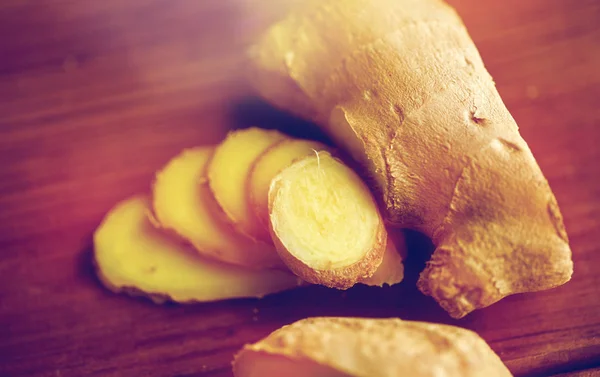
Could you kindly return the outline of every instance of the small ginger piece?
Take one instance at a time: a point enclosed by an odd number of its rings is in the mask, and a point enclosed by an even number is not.
[[[272,146],[263,152],[257,159],[253,165],[249,177],[248,190],[249,198],[252,209],[262,228],[260,238],[266,239],[270,239],[268,230],[269,226],[268,194],[271,182],[276,175],[286,167],[290,165],[296,160],[319,151],[328,150],[327,146],[319,142],[300,139],[286,139]]]
[[[387,234],[376,204],[369,190],[354,171],[333,157],[327,152],[318,152],[301,159],[284,169],[273,179],[269,192],[269,206],[272,237],[282,259],[295,274],[309,282],[342,289],[349,288],[360,280],[372,276],[381,263],[386,247]]]
[[[247,345],[234,357],[233,370],[235,377],[268,377],[281,376],[284,369],[286,376],[301,377],[397,377],[401,376],[422,377],[511,377],[511,373],[485,341],[474,332],[454,326],[391,319],[341,318],[333,317],[318,317],[304,319],[278,329],[265,338],[254,344]]]
[[[249,128],[230,132],[224,141],[218,145],[209,165],[208,172],[209,185],[217,201],[238,231],[252,238],[257,239],[261,233],[264,233],[250,205],[248,198],[248,179],[252,165],[259,156],[268,148],[278,142],[284,140],[285,136],[277,131],[254,128]]]
[[[283,264],[273,246],[264,242],[258,242],[236,232],[228,221],[216,202],[208,185],[206,176],[208,163],[214,151],[214,147],[206,146],[185,150],[171,160],[157,173],[153,187],[153,206],[155,217],[163,228],[173,231],[193,245],[200,254],[220,261],[253,268],[276,267],[282,267]]]
[[[568,239],[555,197],[527,144],[519,133],[517,124],[504,104],[466,28],[454,9],[440,0],[306,0],[273,25],[250,50],[250,79],[259,93],[268,101],[282,109],[314,122],[332,137],[336,145],[362,164],[378,199],[382,203],[386,222],[397,227],[418,230],[431,238],[436,248],[418,283],[420,291],[432,296],[452,317],[459,318],[476,309],[486,307],[509,295],[553,288],[570,280],[573,267]]]
[[[360,282],[369,286],[376,286],[381,287],[385,285],[392,285],[400,283],[404,277],[404,269],[403,260],[406,253],[406,245],[403,234],[399,234],[394,241],[388,232],[388,234],[385,251],[381,263],[373,275],[367,278],[361,279]]]
[[[260,297],[299,286],[300,282],[298,278],[287,272],[275,270],[252,270],[203,258],[194,250],[180,240],[154,227],[150,218],[150,199],[144,196],[134,196],[116,205],[106,216],[94,235],[94,256],[98,275],[103,284],[112,291],[147,296],[158,302],[169,300],[180,302],[201,302],[246,297]]]

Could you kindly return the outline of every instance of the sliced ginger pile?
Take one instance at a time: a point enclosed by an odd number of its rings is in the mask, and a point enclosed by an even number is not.
[[[108,214],[96,233],[94,239],[96,250],[95,258],[98,268],[98,274],[102,282],[113,291],[124,291],[131,294],[146,294],[159,303],[167,299],[179,302],[209,301],[240,297],[258,297],[299,286],[299,278],[287,272],[273,269],[260,271],[227,264],[208,258],[200,257],[194,249],[180,240],[158,229],[152,221],[150,202],[148,197],[140,195],[128,199],[120,203]]]
[[[332,156],[325,145],[311,141],[291,138],[275,131],[251,128],[230,133],[221,144],[184,150],[157,172],[152,189],[152,197],[135,196],[120,203],[109,213],[95,234],[95,259],[101,281],[112,290],[135,294],[145,294],[154,299],[182,302],[212,301],[238,297],[258,297],[310,283],[345,289],[357,283],[377,286],[396,284],[403,279],[402,257],[405,246],[402,238],[397,242],[400,252],[389,238],[375,202],[370,192],[354,171]]]
[[[161,226],[178,234],[184,239],[190,242],[202,255],[228,263],[257,268],[282,266],[282,262],[277,255],[273,246],[263,242],[257,242],[236,231],[220,208],[209,186],[207,178],[208,164],[214,153],[215,147],[199,147],[193,149],[185,150],[178,156],[171,160],[162,170],[157,173],[153,188],[153,207],[156,218]]]
[[[440,0],[306,0],[267,30],[250,50],[249,68],[255,90],[275,106],[313,122],[329,134],[343,152],[350,155],[370,182],[370,188],[325,146],[314,142],[292,139],[278,132],[252,128],[230,133],[218,146],[189,149],[173,159],[158,173],[152,191],[152,208],[159,230],[192,244],[200,257],[250,269],[279,269],[293,273],[306,282],[345,290],[357,283],[377,285],[398,283],[403,275],[401,259],[390,243],[384,224],[417,230],[431,238],[436,248],[416,286],[425,294],[430,295],[456,319],[512,294],[550,289],[569,281],[574,269],[566,231],[554,195],[498,92],[459,16]],[[109,262],[100,268],[113,268]]]

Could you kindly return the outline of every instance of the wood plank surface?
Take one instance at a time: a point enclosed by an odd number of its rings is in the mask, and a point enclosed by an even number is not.
[[[0,376],[230,376],[231,356],[243,343],[253,341],[282,325],[312,315],[389,316],[455,324],[479,331],[517,376],[600,376],[600,92],[600,2],[596,0],[451,0],[463,17],[499,89],[552,186],[562,210],[574,253],[575,275],[569,284],[551,291],[513,296],[454,322],[429,298],[423,296],[414,288],[420,257],[412,256],[407,280],[397,287],[381,289],[358,287],[344,293],[315,286],[258,300],[244,300],[188,306],[172,305],[157,306],[147,301],[111,294],[100,287],[90,266],[90,236],[106,211],[117,201],[136,192],[147,190],[154,171],[182,148],[219,141],[228,129],[260,121],[266,126],[280,119],[242,105],[251,94],[243,80],[243,49],[285,6],[285,2],[262,0],[4,0],[0,2]]]

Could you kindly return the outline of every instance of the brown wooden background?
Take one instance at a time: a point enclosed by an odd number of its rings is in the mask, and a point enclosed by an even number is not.
[[[153,171],[182,148],[219,140],[227,129],[253,120],[240,114],[238,103],[249,94],[241,79],[243,47],[282,9],[283,0],[1,0],[0,5],[0,376],[230,376],[231,356],[243,343],[256,340],[279,326],[310,315],[399,316],[403,318],[453,323],[479,331],[517,376],[554,375],[585,376],[600,375],[600,103],[600,0],[451,0],[463,16],[499,88],[557,195],[572,242],[576,265],[574,279],[566,286],[547,292],[515,296],[459,321],[451,321],[435,303],[414,290],[415,272],[401,285],[391,289],[354,288],[346,293],[313,287],[258,300],[246,300],[190,306],[156,306],[146,301],[110,294],[99,286],[90,268],[90,235],[108,209],[120,199],[148,187]]]

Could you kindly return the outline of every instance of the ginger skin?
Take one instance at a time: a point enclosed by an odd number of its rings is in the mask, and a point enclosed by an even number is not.
[[[415,229],[431,237],[437,248],[417,283],[422,292],[434,297],[451,316],[459,318],[476,309],[486,307],[511,294],[549,289],[565,283],[571,278],[573,268],[568,240],[554,195],[526,143],[519,134],[517,125],[505,106],[462,21],[453,9],[440,0],[382,0],[364,1],[308,0],[271,27],[250,51],[252,64],[250,78],[258,92],[274,105],[316,123],[361,164],[374,183],[372,187],[384,209],[386,221],[398,227]]]
[[[425,377],[435,376],[456,377],[510,377],[511,373],[482,338],[472,331],[453,326],[391,319],[318,317],[304,319],[279,329],[255,344],[247,345],[236,355],[233,365],[234,377],[264,377],[279,376],[281,370],[291,371],[290,376],[299,377],[311,376],[328,377],[391,377],[402,376]]]

